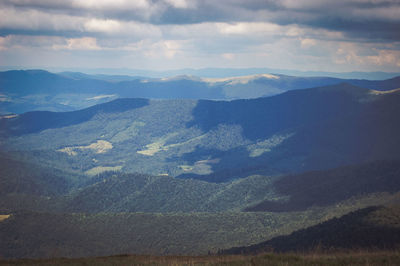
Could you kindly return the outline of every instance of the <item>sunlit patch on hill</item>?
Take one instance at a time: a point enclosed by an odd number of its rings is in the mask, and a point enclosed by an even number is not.
[[[10,217],[9,213],[8,215],[0,215],[0,222],[1,222],[9,218]]]
[[[9,115],[5,115],[0,117],[0,119],[9,119],[17,117],[19,115],[13,114]]]
[[[216,164],[221,160],[217,158],[215,159],[203,160],[197,161],[192,165],[180,165],[179,168],[183,170],[186,173],[191,173],[203,175],[209,174],[213,172],[211,164]]]
[[[71,156],[76,156],[78,153],[78,151],[89,150],[90,150],[97,154],[105,153],[109,150],[113,148],[112,143],[109,142],[104,140],[98,140],[98,141],[89,145],[85,146],[79,146],[67,147],[60,149],[56,150],[60,152],[66,153]]]
[[[258,74],[258,75],[238,76],[238,77],[218,78],[204,78],[203,80],[210,83],[220,83],[225,82],[229,84],[229,85],[242,84],[246,84],[253,80],[261,78],[272,79],[279,79],[280,77],[275,75],[269,74]]]
[[[120,171],[122,168],[122,166],[99,166],[90,169],[86,171],[85,170],[85,174],[90,176],[94,176],[107,171]]]
[[[98,100],[108,98],[114,98],[118,95],[112,94],[108,95],[100,95],[92,97],[89,97],[85,99],[87,100]]]
[[[163,137],[152,143],[146,145],[146,149],[138,151],[136,152],[139,154],[145,155],[148,156],[152,156],[156,153],[162,151],[166,151],[170,148],[167,146],[165,146],[165,144],[168,140],[168,139],[177,135],[176,131],[172,133],[167,135]]]
[[[265,153],[271,151],[271,149],[279,145],[285,140],[291,137],[294,133],[290,134],[282,135],[275,135],[265,140],[257,142],[258,143],[252,144],[247,146],[247,150],[249,151],[249,156],[252,157],[256,157],[260,156]]]
[[[400,92],[400,88],[396,88],[398,89],[389,90],[385,91],[371,90],[370,91],[371,94],[377,95],[388,94],[398,92]]]

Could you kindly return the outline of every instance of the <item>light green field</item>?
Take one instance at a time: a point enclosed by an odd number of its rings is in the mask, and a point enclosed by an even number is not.
[[[86,171],[85,170],[85,174],[90,176],[94,176],[107,171],[120,171],[122,168],[122,166],[99,166],[90,169]]]

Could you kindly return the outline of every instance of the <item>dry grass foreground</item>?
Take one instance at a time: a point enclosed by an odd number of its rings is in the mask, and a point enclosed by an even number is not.
[[[319,265],[323,266],[346,265],[370,265],[384,265],[389,266],[400,265],[400,251],[385,251],[369,252],[361,251],[357,252],[338,253],[321,253],[299,254],[292,253],[282,254],[269,253],[255,256],[233,255],[227,255],[221,256],[217,255],[203,256],[157,256],[135,255],[121,255],[105,257],[83,258],[76,258],[72,259],[66,258],[40,259],[0,260],[0,265],[27,265],[31,266],[36,265],[96,265],[100,266],[117,265],[264,265],[268,266],[287,265],[294,266]]]

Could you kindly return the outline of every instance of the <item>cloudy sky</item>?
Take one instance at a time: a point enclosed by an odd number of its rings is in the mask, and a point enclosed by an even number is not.
[[[251,67],[263,67],[287,69],[333,71],[377,71],[400,72],[400,0],[125,0],[0,0],[0,66],[45,67],[125,68],[163,70],[185,68],[226,67],[244,68]]]

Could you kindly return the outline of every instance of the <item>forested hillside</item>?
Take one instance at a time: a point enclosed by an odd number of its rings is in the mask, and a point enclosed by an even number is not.
[[[377,250],[381,249],[392,250],[396,250],[400,243],[400,209],[398,205],[395,207],[371,207],[352,212],[340,218],[335,218],[314,226],[294,232],[290,235],[277,237],[262,243],[246,247],[239,247],[226,250],[221,252],[227,254],[254,254],[269,251],[285,252],[290,251],[300,251],[300,252],[317,250],[321,251],[328,250]]]
[[[400,110],[400,94],[396,92],[380,93],[346,84],[292,91],[276,96],[249,100],[219,101],[120,99],[78,111],[61,113],[45,112],[30,112],[11,118],[0,119],[0,129],[3,140],[2,149],[31,155],[33,159],[62,170],[72,169],[84,174],[92,175],[108,170],[120,170],[124,172],[174,176],[204,180],[210,182],[223,182],[256,174],[271,175],[302,172],[380,160],[399,160],[400,131],[398,114]]]

